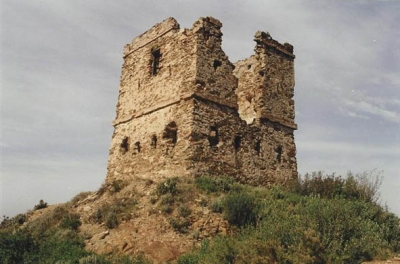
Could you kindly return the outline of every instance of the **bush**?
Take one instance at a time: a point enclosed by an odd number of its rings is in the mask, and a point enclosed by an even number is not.
[[[273,187],[267,192],[253,188],[245,187],[242,191],[230,192],[223,201],[225,217],[230,223],[242,227],[239,232],[229,236],[220,236],[202,245],[198,250],[180,257],[177,263],[350,263],[359,263],[376,258],[388,258],[390,252],[394,253],[400,251],[400,219],[374,202],[375,192],[370,192],[365,190],[378,190],[373,186],[378,186],[378,181],[362,181],[366,177],[355,176],[357,184],[353,184],[351,176],[345,179],[331,175],[325,178],[320,175],[316,177],[307,179],[305,184],[300,185],[296,192],[291,192],[280,187]],[[370,186],[364,189],[360,186]]]
[[[108,261],[106,261],[104,257],[95,255],[88,255],[90,256],[86,256],[80,259],[79,260],[79,264],[100,264],[111,263]]]
[[[81,225],[80,216],[77,214],[68,214],[61,219],[60,227],[73,230],[77,230]]]
[[[168,178],[166,181],[162,182],[161,182],[157,185],[156,192],[159,195],[163,195],[168,193],[172,195],[173,195],[177,194],[178,190],[177,188],[178,178],[176,177],[172,177],[174,178]]]
[[[111,193],[117,193],[121,191],[126,185],[126,183],[124,181],[120,180],[114,180],[111,182],[110,189]]]
[[[212,193],[219,192],[228,192],[233,189],[236,184],[233,178],[227,177],[210,177],[202,176],[195,179],[195,183],[198,189],[208,192]]]
[[[41,199],[39,202],[40,203],[34,206],[34,210],[38,210],[42,209],[47,208],[48,204]]]
[[[118,227],[119,223],[119,222],[118,218],[115,212],[112,211],[108,213],[105,219],[105,224],[107,228],[112,229]]]
[[[302,195],[316,195],[322,198],[326,198],[331,199],[337,197],[342,197],[348,199],[357,199],[369,202],[377,202],[379,199],[379,192],[378,192],[382,182],[382,173],[376,170],[372,170],[372,171],[355,174],[348,172],[347,177],[343,178],[334,174],[329,175],[325,175],[321,172],[314,172],[311,174],[307,174],[303,177],[299,177],[298,182],[295,188],[296,192]]]
[[[12,218],[5,216],[4,214],[3,219],[0,224],[0,228],[6,228],[14,226],[19,226],[23,224],[24,224],[27,219],[27,215],[25,214],[19,214]]]
[[[189,207],[185,205],[182,205],[178,207],[178,212],[179,216],[183,217],[184,218],[188,217],[192,212],[190,208]]]
[[[211,204],[210,209],[212,212],[217,213],[222,213],[223,211],[223,202],[219,199],[216,200]]]
[[[256,223],[258,210],[258,206],[256,202],[256,198],[254,195],[243,192],[230,192],[225,198],[223,202],[223,208],[225,213],[225,217],[229,223],[237,226],[242,227],[249,225],[255,225]]]
[[[170,217],[168,220],[172,228],[176,231],[182,233],[187,233],[188,231],[188,227],[190,226],[190,222],[185,219],[175,218]]]
[[[83,200],[89,196],[92,192],[81,192],[71,199],[71,203],[74,205],[75,205],[79,202]]]
[[[131,219],[132,215],[131,213],[137,204],[137,200],[134,198],[128,198],[124,199],[113,200],[110,204],[104,204],[100,207],[99,207],[95,213],[91,215],[90,219],[97,223],[101,223],[104,222],[108,228],[116,228],[119,224],[121,220],[124,221]]]
[[[34,239],[30,234],[22,231],[18,231],[14,233],[10,232],[4,233],[6,232],[0,232],[0,260],[2,260],[2,263],[15,263],[34,262],[38,259],[35,254],[38,252],[39,248]]]
[[[163,195],[161,199],[161,205],[173,205],[175,201],[175,200],[174,196],[170,193],[166,193],[168,194]]]

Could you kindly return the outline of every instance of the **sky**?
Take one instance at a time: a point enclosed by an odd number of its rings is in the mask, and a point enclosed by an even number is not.
[[[253,53],[254,45],[253,36],[258,29],[267,32],[281,43],[288,42],[294,46],[295,60],[295,101],[297,130],[295,134],[299,174],[316,171],[346,175],[348,171],[383,176],[380,202],[400,217],[400,1],[335,0],[329,1],[289,0],[235,0],[227,1],[205,0],[199,1],[170,0],[166,1],[142,0],[85,0],[2,0],[1,5],[1,171],[0,215],[12,216],[32,208],[41,199],[51,204],[65,202],[80,192],[97,190],[105,179],[108,154],[113,128],[121,70],[123,46],[155,24],[169,17],[175,17],[183,28],[190,28],[199,17],[212,16],[223,22],[223,49],[232,62],[248,57]]]

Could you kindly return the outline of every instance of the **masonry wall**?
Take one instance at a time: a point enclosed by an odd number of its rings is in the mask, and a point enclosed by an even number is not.
[[[190,93],[193,88],[196,69],[196,43],[190,31],[186,30],[180,30],[180,27],[174,18],[169,18],[133,40],[131,44],[126,45],[124,51],[124,62],[122,67],[122,71],[119,92],[116,123],[117,123],[166,106],[177,101],[180,97],[186,93]],[[153,63],[154,59],[152,54],[158,51],[160,55],[155,71]]]
[[[179,103],[142,116],[133,121],[124,123],[117,126],[116,125],[111,144],[107,180],[111,181],[115,179],[119,179],[132,180],[136,174],[142,177],[159,177],[185,174],[185,168],[189,166],[188,161],[191,155],[191,150],[189,138],[192,125],[192,120],[186,114],[191,112],[194,104],[190,101],[183,101]],[[121,146],[125,138],[128,140],[128,147]]]
[[[179,175],[183,174],[187,166],[185,161],[190,158],[189,137],[192,125],[191,113],[193,108],[190,96],[193,92],[194,88],[196,68],[196,41],[191,31],[181,28],[175,19],[169,18],[153,27],[135,39],[125,47],[116,116],[114,123],[114,131],[110,149],[107,180],[111,181],[118,178],[132,179],[136,175],[148,177]],[[158,62],[154,63],[155,58]],[[157,59],[154,55],[158,55]]]

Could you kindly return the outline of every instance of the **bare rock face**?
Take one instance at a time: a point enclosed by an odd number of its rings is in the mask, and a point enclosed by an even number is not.
[[[254,55],[235,64],[231,63],[221,47],[222,39],[221,22],[213,17],[199,18],[190,29],[181,29],[177,21],[171,17],[157,24],[125,46],[116,115],[109,157],[107,183],[117,179],[132,180],[138,175],[154,179],[176,175],[227,175],[249,184],[265,185],[288,182],[297,178],[296,149],[294,139],[294,130],[298,129],[294,121],[294,63],[293,46],[275,41],[267,32],[256,32],[255,37],[256,46]]]

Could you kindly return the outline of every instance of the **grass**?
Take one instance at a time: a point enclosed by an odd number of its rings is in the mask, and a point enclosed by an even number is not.
[[[218,203],[216,199],[213,206],[224,213],[224,217],[233,225],[238,227],[237,232],[227,236],[218,236],[211,240],[204,241],[199,249],[180,257],[177,263],[183,264],[204,263],[359,263],[377,258],[383,259],[400,252],[400,219],[378,204],[379,194],[378,190],[381,182],[381,175],[375,171],[358,174],[349,173],[346,178],[334,175],[324,175],[320,173],[309,174],[299,180],[297,184],[291,188],[286,188],[275,186],[268,190],[263,188],[253,188],[248,186],[232,187],[236,183],[231,183],[221,189],[221,181],[213,178],[195,180],[199,190],[210,193],[221,193],[222,203]]]
[[[178,264],[210,263],[359,263],[377,258],[383,259],[400,253],[400,219],[378,203],[381,174],[375,171],[358,174],[349,173],[346,177],[323,174],[319,172],[306,175],[291,187],[275,186],[271,188],[253,187],[239,184],[229,178],[200,177],[190,181],[180,178],[170,178],[156,185],[150,204],[158,206],[174,230],[182,235],[198,240],[200,234],[198,230],[191,230],[191,218],[196,217],[197,212],[193,206],[197,200],[198,206],[208,206],[213,213],[218,213],[231,224],[231,231],[226,235],[219,235],[209,240],[203,240],[200,247],[179,257]],[[81,193],[70,202],[45,212],[43,216],[34,221],[26,222],[29,213],[10,218],[5,217],[0,225],[0,258],[3,263],[151,263],[142,256],[131,258],[124,256],[112,255],[102,256],[84,250],[84,239],[79,232],[81,223],[80,216],[74,213],[74,206],[87,197],[88,193]],[[104,223],[107,228],[116,228],[121,221],[127,220],[135,214],[137,199],[134,193],[128,193],[123,184],[115,183],[114,192],[123,197],[112,200],[102,206],[90,218],[97,223]]]

